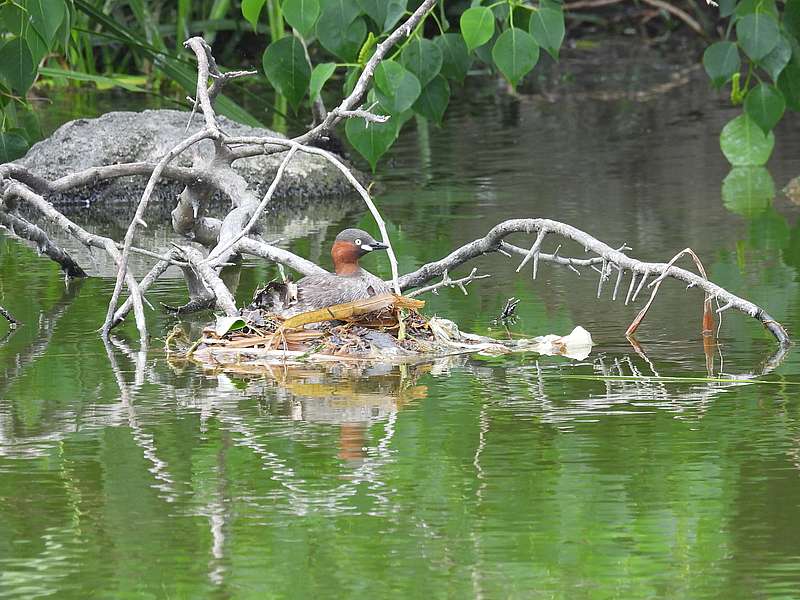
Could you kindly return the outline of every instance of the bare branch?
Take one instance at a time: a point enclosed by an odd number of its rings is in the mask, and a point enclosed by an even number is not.
[[[412,31],[435,6],[438,0],[424,0],[405,22],[399,26],[383,41],[377,45],[375,51],[366,64],[350,95],[341,102],[338,107],[330,111],[321,123],[306,133],[294,139],[296,143],[305,144],[322,136],[328,131],[333,129],[342,118],[342,112],[352,111],[356,109],[365,93],[376,68],[386,55],[402,38],[410,35]]]
[[[122,283],[128,277],[128,259],[135,234],[136,226],[144,222],[142,218],[155,186],[165,167],[181,153],[196,143],[211,136],[208,130],[201,130],[183,141],[170,150],[158,163],[152,173],[138,205],[134,216],[125,235],[122,253],[118,262],[118,273],[111,299],[109,303],[106,319],[102,328],[103,337],[107,337],[111,327],[121,291]],[[134,307],[136,307],[138,291],[134,293],[135,283],[134,279],[134,288],[129,287],[134,298]]]
[[[515,233],[529,233],[546,229],[551,233],[570,239],[597,255],[602,260],[616,264],[619,268],[631,271],[634,276],[638,275],[642,277],[639,290],[650,275],[658,276],[668,271],[668,276],[699,288],[710,296],[726,303],[752,317],[758,319],[782,345],[789,346],[791,342],[785,330],[762,308],[731,293],[701,276],[681,268],[662,263],[648,263],[632,258],[574,227],[560,222],[547,219],[511,219],[496,225],[485,236],[458,248],[442,259],[424,265],[413,272],[402,276],[399,281],[401,289],[414,288],[480,255],[497,251],[502,247],[506,249],[515,248],[509,244],[503,244],[502,238]]]
[[[348,110],[334,109],[335,115],[345,118],[363,118],[366,122],[381,123],[386,123],[391,117],[388,115],[380,115],[370,112],[371,109],[362,109]]]
[[[216,304],[219,309],[224,311],[229,316],[239,315],[236,307],[234,298],[215,270],[205,263],[203,255],[197,249],[187,246],[175,246],[184,257],[188,265],[187,269],[192,269],[199,278],[209,293],[206,297],[212,295],[216,300]]]
[[[51,241],[45,232],[37,226],[18,216],[4,211],[0,207],[0,224],[6,228],[13,234],[23,239],[33,242],[40,253],[44,254],[59,265],[68,277],[87,277],[86,273],[74,259],[71,255]]]
[[[536,278],[538,263],[538,257],[540,249],[547,231],[541,228],[538,233],[537,237],[530,249],[516,270],[518,274],[532,257],[534,261],[533,278]]]
[[[170,264],[169,260],[162,260],[154,265],[148,273],[139,284],[139,289],[143,295],[155,281],[166,271]],[[115,313],[112,328],[120,324],[133,306],[133,301],[129,297]],[[178,250],[172,249],[165,258],[172,259],[176,258],[179,254]]]
[[[328,272],[314,263],[283,249],[258,241],[248,238],[242,238],[237,245],[239,250],[244,253],[260,257],[271,261],[277,263],[285,265],[304,275],[309,275],[323,273]]]
[[[450,278],[447,272],[445,272],[441,281],[435,284],[414,290],[405,296],[414,297],[429,292],[438,294],[438,290],[444,287],[458,287],[467,296],[466,285],[475,280],[492,277],[490,274],[477,275],[477,268],[473,268],[468,276],[454,280]]]
[[[222,262],[227,262],[229,250],[233,249],[236,244],[243,238],[248,235],[257,222],[266,207],[274,195],[276,189],[282,178],[289,163],[294,155],[298,151],[298,146],[292,146],[284,159],[281,163],[263,199],[253,213],[248,222],[233,239],[223,242],[213,249],[204,262],[214,266]]]

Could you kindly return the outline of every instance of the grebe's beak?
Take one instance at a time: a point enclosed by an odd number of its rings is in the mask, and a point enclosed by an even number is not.
[[[361,249],[367,252],[375,250],[383,250],[388,248],[388,245],[378,241],[374,241],[369,244],[362,244]]]

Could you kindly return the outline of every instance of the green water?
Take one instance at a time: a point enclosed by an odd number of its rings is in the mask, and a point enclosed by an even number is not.
[[[454,289],[429,298],[427,310],[456,320],[464,329],[486,332],[508,296],[520,297],[518,334],[566,333],[576,324],[589,329],[598,345],[584,362],[529,356],[491,359],[469,358],[412,368],[280,369],[256,378],[238,379],[167,360],[160,347],[175,319],[151,312],[152,345],[140,354],[133,325],[125,325],[106,349],[96,336],[114,280],[98,277],[66,286],[57,269],[8,237],[0,237],[0,302],[25,324],[0,344],[0,598],[119,598],[409,597],[548,598],[800,598],[800,365],[797,351],[774,357],[776,345],[754,321],[728,311],[713,356],[712,374],[757,375],[759,383],[600,379],[596,375],[703,377],[709,372],[699,331],[703,296],[674,282],[666,283],[639,333],[640,354],[621,335],[638,308],[596,296],[597,277],[543,265],[536,281],[503,256],[485,257],[476,263],[493,278],[473,284],[469,297]],[[629,243],[636,257],[664,260],[689,245],[701,256],[712,279],[764,306],[793,333],[800,328],[798,209],[782,197],[756,207],[722,201],[721,187],[728,170],[714,137],[730,114],[700,80],[646,102],[565,97],[552,103],[538,97],[506,98],[478,92],[454,107],[443,129],[410,126],[379,172],[383,190],[376,198],[386,218],[404,271],[441,256],[508,217],[543,216],[570,222],[613,244]],[[288,247],[327,265],[326,249],[339,229],[353,225],[375,228],[355,202],[350,209],[318,210],[299,218],[310,234],[286,238]],[[783,125],[768,172],[778,189],[800,171],[796,118]],[[273,270],[248,260],[236,293],[242,302]],[[167,277],[150,296],[151,302],[179,303],[186,297],[179,277]],[[387,275],[385,260],[370,257],[369,268]],[[196,331],[208,314],[183,322]],[[565,246],[560,253],[582,256],[583,249]],[[86,217],[100,231],[114,225]]]

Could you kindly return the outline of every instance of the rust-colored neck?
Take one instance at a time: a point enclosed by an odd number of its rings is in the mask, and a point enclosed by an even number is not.
[[[339,275],[354,275],[360,271],[360,267],[358,263],[359,254],[359,250],[357,246],[351,242],[341,241],[337,241],[332,245],[331,254],[336,274]]]

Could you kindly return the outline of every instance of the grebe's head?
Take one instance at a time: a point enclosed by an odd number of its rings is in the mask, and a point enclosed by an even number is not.
[[[358,259],[372,251],[386,249],[387,245],[374,239],[370,234],[362,230],[354,228],[342,230],[337,236],[331,250],[334,266],[337,274],[344,275],[356,273],[359,269]]]
[[[360,229],[352,228],[344,230],[338,234],[335,240],[335,245],[340,243],[345,244],[351,244],[358,251],[358,255],[362,256],[374,250],[379,250],[388,248],[388,246],[376,240],[368,233]]]

